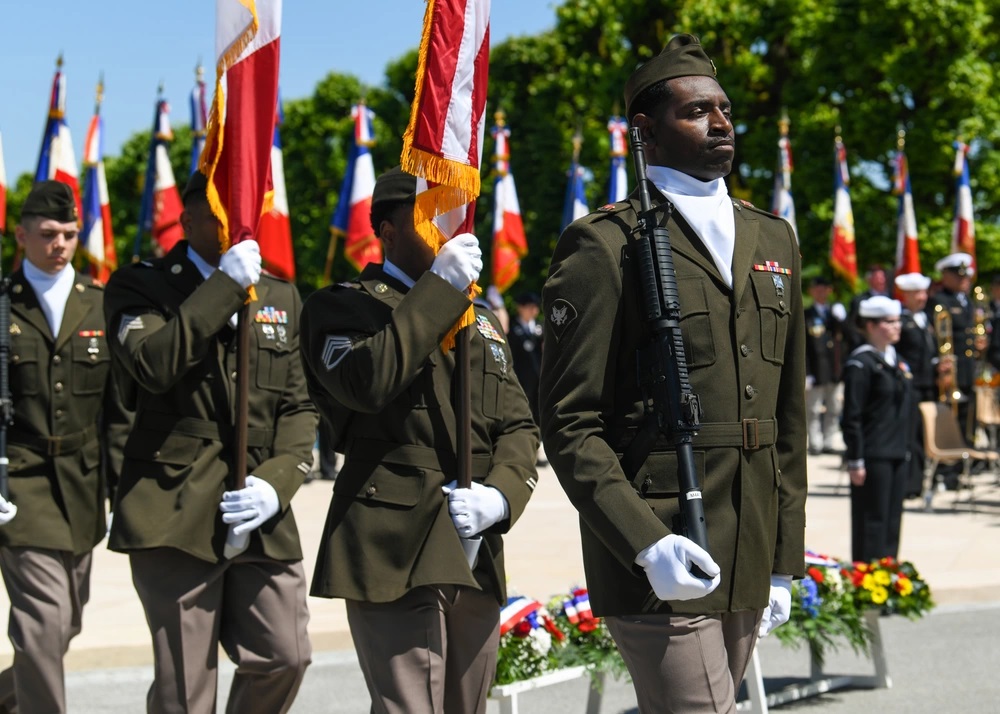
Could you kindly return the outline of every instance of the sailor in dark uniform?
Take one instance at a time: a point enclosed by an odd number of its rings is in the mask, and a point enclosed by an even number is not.
[[[859,330],[867,341],[851,353],[844,370],[845,396],[842,427],[847,448],[846,455],[851,487],[852,560],[865,562],[898,555],[901,520],[909,467],[914,413],[912,378],[908,365],[898,358],[894,345],[899,340],[901,325],[901,303],[881,295],[861,302],[859,309]]]

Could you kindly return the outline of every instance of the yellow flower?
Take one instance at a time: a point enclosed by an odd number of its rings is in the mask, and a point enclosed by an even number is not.
[[[887,571],[883,570],[877,570],[874,574],[874,578],[875,582],[879,585],[885,586],[891,584],[891,576]]]
[[[913,586],[912,581],[904,576],[901,576],[895,585],[897,590],[903,597],[910,595],[913,591]]]
[[[862,580],[862,587],[868,590],[873,590],[875,584],[874,579],[871,573],[866,573]]]
[[[877,586],[872,590],[872,602],[877,605],[883,604],[888,598],[888,591],[885,587]]]

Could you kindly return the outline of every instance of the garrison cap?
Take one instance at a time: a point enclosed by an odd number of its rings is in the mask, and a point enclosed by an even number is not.
[[[859,306],[859,315],[863,318],[877,319],[891,317],[897,317],[901,315],[901,302],[881,295],[872,297],[862,301]]]
[[[897,288],[904,291],[911,291],[926,290],[930,285],[931,279],[919,273],[907,273],[896,277],[894,281]]]
[[[72,189],[65,183],[53,180],[44,180],[34,185],[24,203],[21,212],[22,217],[29,216],[38,216],[58,221],[62,223],[79,222],[76,202]]]
[[[540,296],[534,292],[524,292],[515,297],[514,301],[518,305],[532,305],[541,306],[541,301]]]
[[[972,265],[973,259],[970,254],[961,252],[957,253],[953,253],[939,260],[935,265],[935,269],[941,272],[947,270],[951,270],[962,276],[972,276],[976,273]]]
[[[624,92],[626,117],[630,116],[632,102],[645,90],[661,81],[686,76],[701,76],[716,77],[716,67],[704,50],[698,38],[690,34],[677,34],[670,39],[660,54],[648,61],[635,70],[626,83]]]
[[[190,199],[205,199],[207,195],[207,190],[208,180],[206,175],[199,170],[191,174],[182,194],[182,202],[186,205]]]
[[[405,172],[398,165],[379,176],[374,187],[372,197],[372,206],[383,202],[400,203],[411,203],[415,200],[417,181],[415,176]]]

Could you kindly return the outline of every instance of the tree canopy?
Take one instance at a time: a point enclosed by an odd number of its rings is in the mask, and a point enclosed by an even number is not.
[[[733,102],[738,152],[729,184],[731,194],[765,207],[771,203],[781,111],[789,113],[795,166],[792,181],[805,277],[829,272],[828,260],[833,204],[833,142],[837,129],[847,147],[860,269],[875,262],[891,267],[895,261],[897,200],[890,187],[898,131],[904,129],[924,272],[932,274],[934,261],[949,252],[955,196],[952,143],[958,136],[969,143],[980,275],[1000,272],[1000,193],[999,0],[581,0],[566,0],[556,10],[556,27],[539,35],[510,38],[494,46],[491,57],[488,117],[502,108],[511,131],[511,160],[530,248],[514,291],[540,289],[559,230],[573,135],[579,129],[584,137],[580,161],[594,172],[586,194],[592,208],[606,203],[609,174],[607,119],[621,110],[623,84],[637,65],[658,53],[674,32],[698,34],[718,69],[718,80]],[[305,293],[321,285],[330,241],[329,221],[338,200],[352,134],[350,106],[363,97],[376,114],[374,160],[377,172],[397,164],[414,90],[415,48],[388,65],[381,86],[366,86],[351,74],[332,72],[319,82],[311,96],[286,101],[282,138],[299,285]],[[120,264],[131,256],[149,133],[135,134],[106,164]],[[487,255],[491,230],[492,142],[487,133],[476,227]],[[188,175],[190,130],[180,127],[170,152],[179,185]],[[23,175],[10,195],[12,226],[31,181]],[[343,280],[355,274],[337,246],[332,279]]]

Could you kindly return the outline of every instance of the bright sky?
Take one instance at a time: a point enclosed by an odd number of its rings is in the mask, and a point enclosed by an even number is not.
[[[87,128],[93,112],[96,84],[102,71],[104,76],[105,153],[114,155],[131,133],[151,127],[158,83],[162,81],[174,125],[190,124],[188,97],[194,82],[194,70],[199,60],[204,64],[210,92],[214,79],[214,2],[210,0],[95,0],[29,0],[25,2],[4,2],[4,37],[0,45],[0,132],[8,181],[12,184],[21,173],[35,171],[57,57],[62,51],[67,82],[66,115],[79,165]],[[280,84],[284,100],[311,95],[317,81],[331,71],[355,75],[368,84],[381,85],[385,65],[419,44],[425,3],[421,0],[284,0]],[[495,44],[510,36],[532,35],[555,26],[555,0],[493,0],[490,37]]]

